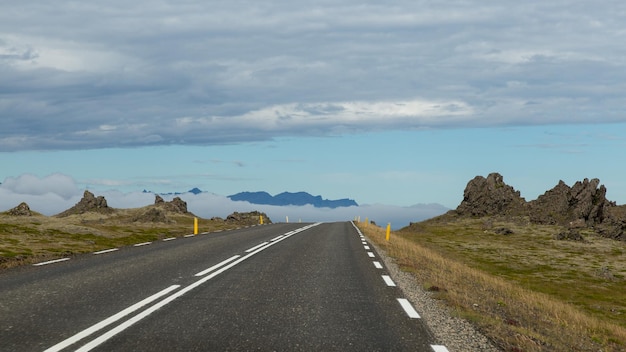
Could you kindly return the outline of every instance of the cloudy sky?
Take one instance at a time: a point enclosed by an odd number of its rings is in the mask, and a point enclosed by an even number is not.
[[[67,200],[84,190],[132,192],[146,189],[157,192],[185,191],[195,186],[218,195],[263,190],[272,193],[304,191],[327,198],[351,198],[362,204],[385,204],[404,207],[416,204],[438,203],[450,208],[458,206],[466,183],[475,176],[497,171],[529,201],[563,180],[570,185],[584,178],[598,178],[607,186],[609,199],[626,204],[626,114],[626,4],[622,1],[475,1],[471,0],[315,1],[67,1],[3,1],[0,8],[0,173],[6,200],[39,194],[41,185],[51,183],[49,191]]]

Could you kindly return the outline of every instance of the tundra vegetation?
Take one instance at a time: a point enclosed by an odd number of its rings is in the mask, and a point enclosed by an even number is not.
[[[258,224],[262,215],[266,224],[272,222],[265,214],[258,212],[240,213],[236,212],[230,215],[226,219],[216,218],[207,219],[198,217],[187,211],[186,203],[178,198],[166,203],[161,197],[157,196],[154,205],[131,209],[121,209],[109,208],[104,197],[96,197],[86,190],[84,197],[73,207],[55,216],[46,216],[30,210],[27,204],[23,203],[8,211],[0,213],[0,269],[65,257],[85,253],[164,239],[170,237],[179,237],[194,233],[194,219],[198,219],[198,233],[220,231]]]
[[[626,243],[596,236],[589,236],[585,242],[554,239],[561,229],[548,225],[530,225],[524,221],[514,222],[481,218],[475,219],[452,220],[444,216],[419,223],[391,234],[390,241],[385,241],[385,230],[371,224],[358,224],[366,236],[393,258],[402,269],[411,272],[419,283],[456,314],[472,322],[499,347],[507,351],[626,351]],[[501,234],[500,228],[510,229],[513,234]]]
[[[485,178],[479,175],[467,184],[463,200],[457,208],[441,216],[408,226],[392,234],[390,241],[385,240],[385,231],[372,224],[360,224],[363,232],[375,243],[387,252],[405,270],[414,274],[416,281],[458,315],[469,320],[504,351],[626,351],[626,214],[626,208],[605,199],[606,190],[597,179],[585,180],[569,187],[562,181],[535,201],[526,202],[514,188],[505,184],[501,175],[494,173]]]

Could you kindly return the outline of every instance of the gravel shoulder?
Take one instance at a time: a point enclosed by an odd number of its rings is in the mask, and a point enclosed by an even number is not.
[[[395,262],[393,258],[387,256],[386,252],[377,246],[372,241],[368,241],[376,250],[379,255],[382,259],[387,269],[397,285],[413,305],[432,332],[436,339],[438,344],[443,345],[451,352],[471,352],[475,351],[486,352],[500,352],[501,350],[494,346],[491,341],[466,320],[452,316],[450,309],[437,300],[432,297],[432,293],[425,290],[419,285],[415,277],[411,274],[401,270]]]

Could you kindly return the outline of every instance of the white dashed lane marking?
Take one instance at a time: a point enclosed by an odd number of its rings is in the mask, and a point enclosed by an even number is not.
[[[103,250],[92,253],[95,255],[98,255],[112,252],[120,250],[117,248],[113,248],[111,249]]]
[[[32,265],[36,266],[41,266],[56,263],[66,261],[71,259],[69,258],[62,258],[60,259],[54,260],[38,263]]]
[[[152,242],[146,242],[142,243],[139,243],[134,245],[134,247],[137,247],[144,246],[152,244]]]
[[[387,286],[391,287],[395,287],[396,285],[394,281],[393,281],[389,275],[382,275],[382,277],[385,282]]]
[[[420,318],[420,316],[407,299],[402,298],[398,298],[397,300],[410,318],[416,319]]]

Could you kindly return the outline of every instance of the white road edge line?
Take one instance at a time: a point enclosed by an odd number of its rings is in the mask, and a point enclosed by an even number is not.
[[[255,250],[268,244],[270,242],[264,242],[247,250],[244,252],[249,253],[255,251]]]
[[[390,276],[386,275],[382,275],[383,280],[384,280],[387,285],[387,286],[394,287],[396,286],[395,282],[392,280]]]
[[[449,352],[447,348],[445,346],[439,345],[431,345],[431,349],[432,348],[434,352]]]
[[[111,249],[103,250],[95,252],[93,252],[94,255],[98,255],[112,252],[120,250],[117,248],[113,248]]]
[[[367,252],[368,256],[372,258],[376,257],[375,256],[373,252]]]
[[[398,298],[397,300],[410,318],[415,318],[417,319],[421,317],[419,315],[408,300],[403,298]]]
[[[231,268],[252,256],[286,239],[294,234],[311,228],[322,223],[316,223],[302,228],[290,235],[282,238],[250,253],[227,265],[222,267],[210,274],[164,299],[131,318],[97,338],[86,344],[75,352],[86,352],[90,351],[124,330],[148,316],[162,307],[170,303],[179,297],[208,281],[214,277]],[[58,351],[56,350],[47,350],[43,352]]]
[[[122,318],[161,297],[180,287],[180,285],[173,285],[129,307],[98,323],[82,331],[59,343],[45,350],[44,352],[54,352],[59,351],[73,344]]]
[[[370,250],[370,247],[366,245],[364,247],[365,250]]]
[[[379,269],[383,269],[383,267],[380,262],[376,261],[373,262],[373,263],[376,268]]]
[[[146,242],[142,243],[139,243],[134,245],[134,247],[137,247],[144,246],[152,244],[152,242]]]
[[[163,239],[163,241],[171,241],[176,239],[176,237],[171,237]]]
[[[236,255],[219,263],[207,269],[196,274],[195,275],[196,277],[203,276],[210,272],[215,270],[224,265],[240,257],[239,255]]]
[[[273,242],[283,237],[285,235],[281,235],[279,236],[278,236],[270,240],[270,242]]]
[[[41,266],[56,263],[66,261],[71,259],[69,258],[62,258],[60,259],[52,260],[44,262],[33,264],[33,266]]]

